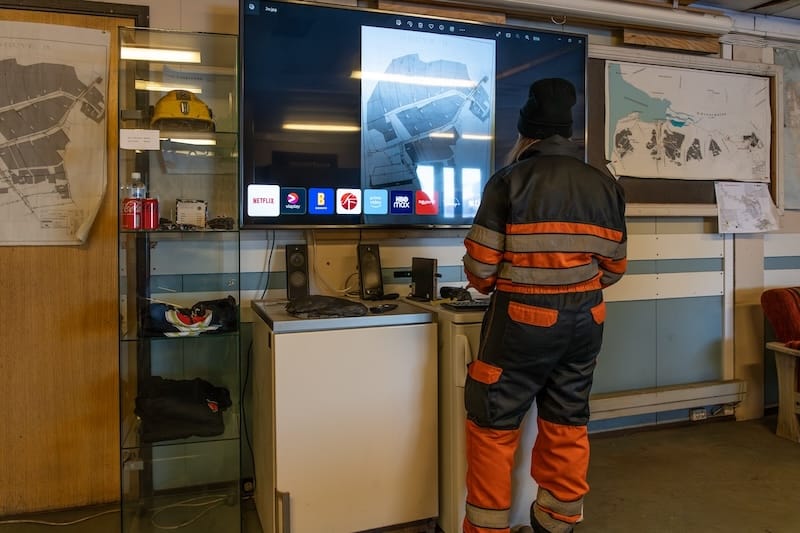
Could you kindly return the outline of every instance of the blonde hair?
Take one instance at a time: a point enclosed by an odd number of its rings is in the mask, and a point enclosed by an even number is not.
[[[533,139],[519,134],[514,145],[506,156],[506,165],[509,165],[518,161],[522,154],[534,144],[540,141],[537,139]]]

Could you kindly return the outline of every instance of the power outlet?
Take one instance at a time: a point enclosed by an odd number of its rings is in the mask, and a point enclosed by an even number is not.
[[[699,421],[704,420],[708,417],[705,408],[696,408],[690,410],[690,421]]]
[[[255,482],[253,478],[249,477],[241,479],[241,489],[243,497],[249,497],[253,495],[255,488]]]

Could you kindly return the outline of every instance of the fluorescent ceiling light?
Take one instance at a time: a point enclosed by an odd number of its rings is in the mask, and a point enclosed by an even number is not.
[[[153,81],[136,79],[135,82],[135,90],[142,90],[158,92],[168,92],[174,90],[182,90],[197,94],[202,94],[202,90],[200,87],[183,85],[169,84]]]
[[[352,78],[391,82],[395,83],[419,85],[426,86],[449,87],[474,88],[478,83],[468,79],[461,79],[426,76],[417,76],[380,72],[358,71],[354,71],[350,74]]]
[[[459,138],[466,140],[474,140],[485,141],[492,140],[493,137],[491,135],[479,134],[462,134]],[[451,139],[455,137],[455,134],[451,132],[434,132],[429,135],[430,137],[435,138],[440,138]]]
[[[205,146],[212,146],[217,144],[216,139],[198,138],[193,139],[191,138],[161,138],[161,140],[166,140],[175,143],[188,144],[192,145]]]
[[[361,130],[359,126],[344,124],[328,124],[306,123],[284,123],[282,127],[287,130],[302,131],[331,132],[357,132]]]
[[[132,47],[122,46],[120,55],[120,59],[184,63],[201,63],[201,56],[199,51],[195,50],[162,49],[156,48]]]

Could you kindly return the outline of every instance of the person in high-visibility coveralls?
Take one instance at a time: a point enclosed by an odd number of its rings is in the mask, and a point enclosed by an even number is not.
[[[491,302],[483,321],[478,359],[470,364],[465,388],[467,472],[466,514],[463,533],[508,533],[514,456],[520,437],[520,425],[532,402],[536,399],[538,434],[532,452],[531,474],[538,485],[537,497],[531,506],[531,527],[525,524],[513,531],[568,533],[582,519],[589,455],[587,428],[590,392],[597,355],[601,347],[605,310],[602,289],[618,281],[626,271],[626,232],[624,191],[613,178],[585,163],[582,150],[572,140],[572,109],[576,101],[575,85],[558,77],[533,82],[518,118],[519,137],[507,164],[488,180],[473,224],[465,239],[466,253],[463,262],[469,285],[484,294],[491,294]]]

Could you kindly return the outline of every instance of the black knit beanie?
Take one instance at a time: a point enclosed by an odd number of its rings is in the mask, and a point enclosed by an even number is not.
[[[569,139],[572,134],[572,108],[576,102],[576,93],[573,84],[563,78],[548,78],[535,81],[529,89],[529,98],[520,110],[520,113],[517,126],[519,133],[526,137],[534,139],[543,139],[557,134]]]

